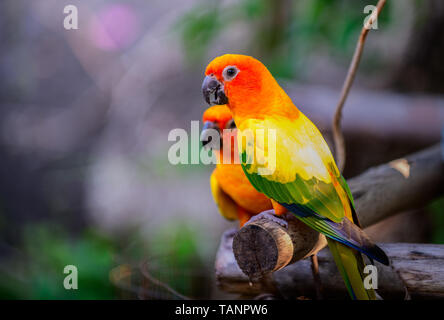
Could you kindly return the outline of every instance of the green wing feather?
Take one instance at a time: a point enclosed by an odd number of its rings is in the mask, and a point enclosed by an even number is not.
[[[249,172],[249,164],[243,165],[244,171],[253,186],[258,190],[279,203],[294,204],[300,204],[323,216],[335,222],[342,222],[344,215],[344,207],[332,183],[326,183],[315,178],[309,180],[305,180],[297,174],[293,182],[283,183],[269,180],[258,174]]]

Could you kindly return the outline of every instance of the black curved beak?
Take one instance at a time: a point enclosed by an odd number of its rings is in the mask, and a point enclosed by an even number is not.
[[[213,104],[222,105],[228,103],[228,99],[225,94],[223,84],[219,81],[213,76],[206,76],[202,84],[202,91],[206,102],[210,105],[215,105]]]
[[[200,139],[202,143],[202,146],[207,149],[208,148],[216,149],[216,150],[220,149],[221,144],[221,140],[220,129],[216,122],[206,121],[202,129]],[[215,143],[214,138],[218,137],[219,139],[219,143]]]

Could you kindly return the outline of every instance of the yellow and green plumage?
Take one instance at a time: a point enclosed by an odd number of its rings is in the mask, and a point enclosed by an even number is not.
[[[296,108],[262,63],[248,56],[226,55],[213,60],[207,68],[206,74],[216,78],[223,84],[228,103],[239,131],[238,136],[238,145],[244,171],[253,186],[258,190],[294,214],[302,221],[327,237],[330,249],[352,299],[375,299],[375,291],[365,289],[363,283],[363,273],[364,261],[360,252],[377,261],[388,264],[388,259],[383,251],[371,242],[358,225],[352,197],[346,182],[338,170],[329,148],[321,134],[312,122]],[[237,76],[227,81],[223,73],[227,66],[235,66],[238,70]],[[276,136],[276,144],[269,144],[267,138]],[[254,139],[246,141],[247,133],[252,134]]]
[[[382,251],[372,244],[362,231],[352,223],[354,209],[351,194],[345,181],[338,170],[328,147],[317,129],[301,112],[299,117],[295,120],[279,119],[254,120],[243,122],[242,126],[254,133],[258,129],[264,130],[267,137],[267,130],[274,129],[276,133],[276,167],[273,173],[268,175],[259,175],[257,170],[271,164],[261,159],[257,159],[258,147],[263,149],[259,154],[264,154],[265,158],[272,156],[267,148],[268,142],[255,144],[256,149],[248,149],[245,142],[238,141],[245,174],[256,188],[292,212],[300,219],[311,227],[327,236],[329,246],[352,298],[361,299],[374,299],[374,291],[363,288],[363,276],[362,272],[364,264],[361,254],[357,250],[367,254],[371,258],[386,263],[385,258],[379,258]],[[255,136],[253,141],[259,141]]]

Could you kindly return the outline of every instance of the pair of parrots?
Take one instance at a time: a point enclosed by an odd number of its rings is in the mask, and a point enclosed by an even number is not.
[[[228,54],[216,58],[207,66],[202,87],[203,94],[207,103],[214,106],[208,109],[203,116],[204,125],[203,134],[209,128],[217,128],[223,136],[223,129],[237,128],[239,141],[230,151],[235,155],[239,154],[240,164],[218,164],[211,177],[211,187],[214,198],[223,216],[230,219],[239,219],[241,226],[253,216],[273,208],[276,215],[289,211],[306,224],[326,236],[330,249],[352,299],[367,300],[376,299],[374,290],[364,288],[364,263],[363,254],[388,266],[389,261],[384,251],[374,244],[359,227],[352,196],[348,186],[338,169],[329,148],[318,129],[303,113],[299,111],[265,66],[259,61],[249,56]],[[258,135],[265,136],[272,131],[275,138],[275,144],[272,151],[268,143],[260,143]],[[264,155],[275,152],[274,166],[270,172],[268,162],[258,158],[258,154]],[[246,141],[243,133],[248,131],[254,138]],[[215,152],[217,157],[222,157],[223,143],[221,150]],[[268,212],[261,217],[267,218]]]

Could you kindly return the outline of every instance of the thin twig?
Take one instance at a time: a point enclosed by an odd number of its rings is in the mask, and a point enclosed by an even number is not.
[[[350,65],[348,71],[341,93],[339,101],[336,107],[336,111],[334,116],[332,130],[333,128],[333,135],[335,147],[335,151],[338,167],[341,172],[344,170],[346,157],[345,143],[341,127],[342,110],[355,77],[356,72],[360,61],[365,41],[368,33],[373,23],[378,17],[387,0],[379,0],[376,9],[363,27]]]
[[[146,261],[142,263],[140,268],[142,275],[146,278],[152,283],[162,288],[177,298],[181,300],[190,300],[190,298],[181,294],[175,290],[167,284],[159,280],[150,274],[148,270],[148,262]]]
[[[314,282],[315,283],[316,297],[317,300],[322,300],[323,296],[322,292],[323,292],[322,284],[319,271],[319,267],[318,258],[317,254],[315,254],[311,256],[311,266]]]

